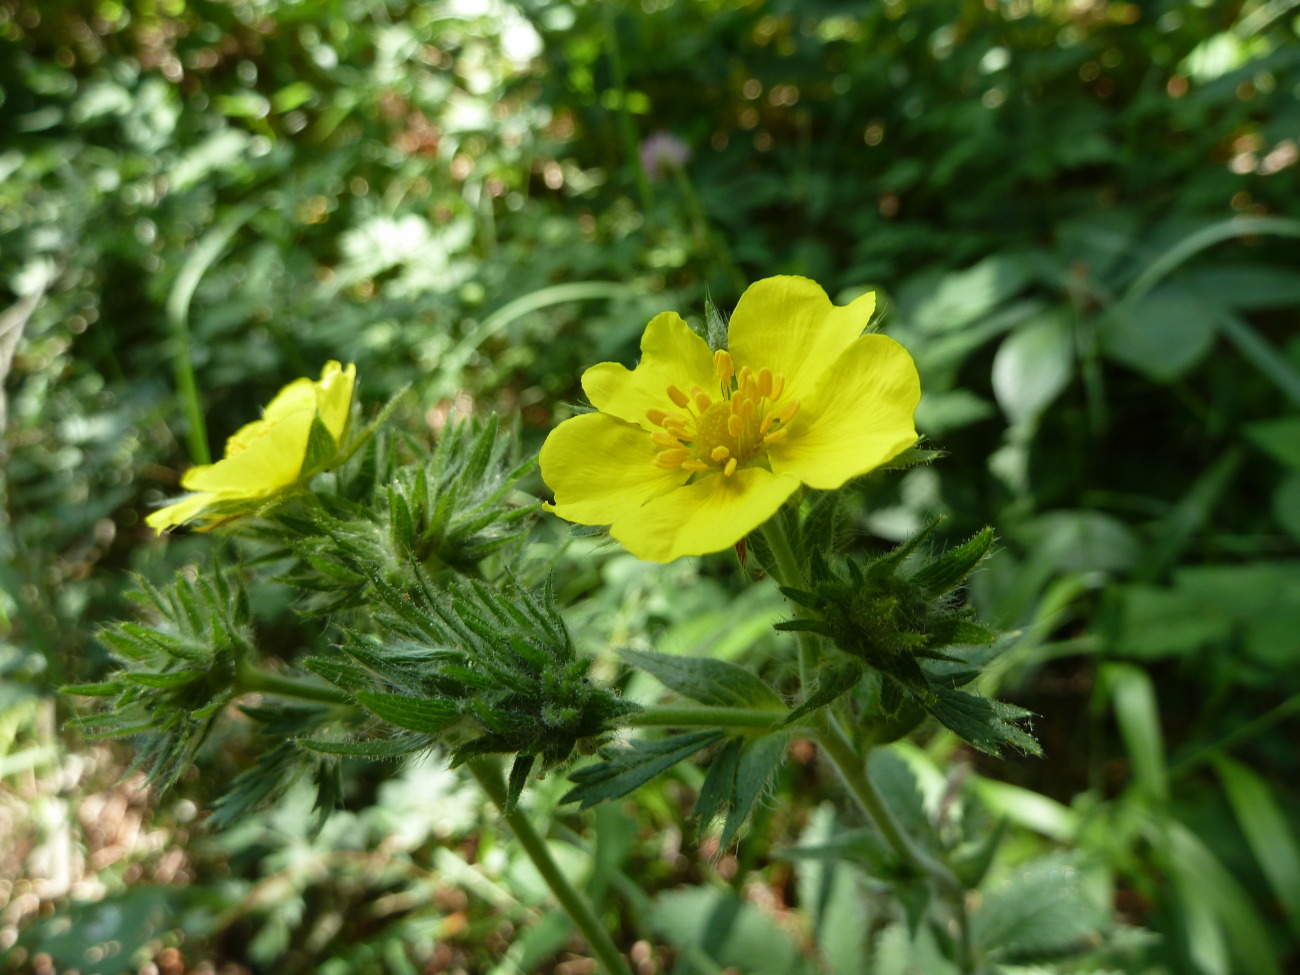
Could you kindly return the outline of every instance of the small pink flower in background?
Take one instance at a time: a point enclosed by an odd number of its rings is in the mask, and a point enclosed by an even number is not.
[[[642,166],[650,179],[658,181],[665,178],[672,169],[682,166],[690,160],[692,154],[688,145],[680,139],[668,132],[659,131],[652,134],[643,141],[640,148]]]

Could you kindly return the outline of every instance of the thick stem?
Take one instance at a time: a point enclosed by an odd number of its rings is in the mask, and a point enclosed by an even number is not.
[[[923,850],[903,828],[866,773],[866,756],[857,749],[829,707],[815,712],[814,723],[817,740],[856,802],[884,839],[913,871],[928,877],[951,906],[958,925],[958,966],[963,975],[975,971],[964,887],[949,866]],[[778,516],[769,520],[763,530],[776,562],[774,574],[782,584],[802,588],[807,585],[805,571]],[[812,632],[798,631],[801,682],[806,695],[811,674],[820,655],[819,638]],[[801,607],[796,614],[804,615]]]
[[[650,707],[626,716],[625,721],[629,727],[703,727],[772,729],[782,724],[788,712],[765,711],[731,707]]]
[[[834,717],[822,710],[817,721],[818,741],[852,796],[882,836],[909,867],[930,877],[947,897],[963,896],[964,889],[951,869],[920,848],[901,825],[866,773],[864,760]]]
[[[804,571],[781,521],[781,514],[779,513],[765,524],[762,530],[776,562],[774,576],[781,585],[803,588],[806,584]],[[804,696],[808,696],[811,677],[819,655],[818,641],[816,635],[800,630],[797,634],[799,654],[798,662],[801,688]],[[796,607],[796,616],[807,616],[807,611],[802,607]]]
[[[591,905],[566,878],[552,856],[545,841],[525,814],[517,810],[506,812],[506,788],[499,764],[496,759],[470,760],[468,767],[483,789],[498,807],[517,839],[563,909],[584,937],[593,953],[609,975],[631,975],[631,971],[596,915]]]
[[[244,663],[239,666],[237,681],[238,693],[260,693],[332,704],[349,704],[352,699],[344,692],[325,685],[275,674],[262,670],[250,664]]]

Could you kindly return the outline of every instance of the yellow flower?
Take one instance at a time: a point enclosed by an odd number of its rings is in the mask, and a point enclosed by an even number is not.
[[[342,442],[349,416],[355,379],[355,365],[344,368],[336,361],[327,362],[318,381],[301,377],[283,388],[265,409],[262,418],[244,425],[227,440],[224,458],[214,464],[192,467],[182,476],[181,486],[194,492],[146,517],[147,524],[159,532],[201,518],[208,529],[295,485],[327,465],[329,458],[308,465],[308,449],[315,420],[328,432],[336,451]]]
[[[895,341],[879,334],[862,334],[875,306],[870,293],[843,307],[833,305],[820,286],[806,278],[783,276],[756,281],[741,297],[729,325],[728,349],[715,352],[676,313],[664,312],[650,321],[641,341],[642,360],[633,371],[613,362],[588,368],[582,380],[585,393],[599,411],[567,419],[550,434],[540,453],[541,472],[556,498],[550,510],[571,522],[609,526],[612,536],[639,558],[661,562],[726,549],[772,516],[800,485],[830,490],[889,461],[917,441],[912,417],[920,396],[919,378],[910,355]]]

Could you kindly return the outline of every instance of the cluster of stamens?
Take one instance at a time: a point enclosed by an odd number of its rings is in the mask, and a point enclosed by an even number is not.
[[[656,455],[655,465],[663,469],[681,468],[693,472],[720,470],[726,477],[734,474],[737,468],[767,447],[786,437],[788,425],[800,408],[800,401],[794,398],[779,406],[785,387],[785,376],[764,367],[756,372],[746,365],[736,374],[733,359],[726,350],[718,350],[714,355],[718,399],[696,384],[686,391],[675,385],[667,386],[667,396],[681,412],[651,409],[646,412],[647,419],[660,429],[650,434],[653,442],[664,449]]]

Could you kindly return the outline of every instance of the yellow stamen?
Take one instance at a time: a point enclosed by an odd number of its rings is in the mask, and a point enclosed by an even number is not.
[[[775,401],[779,398],[784,390],[785,380],[784,374],[776,372],[773,376],[770,398]]]
[[[664,425],[664,421],[669,415],[667,412],[656,408],[652,408],[646,411],[646,417],[653,425],[660,426]]]
[[[788,424],[793,417],[797,414],[801,406],[801,401],[797,399],[787,404],[778,411],[776,415],[783,425]]]
[[[737,467],[737,459],[733,457],[728,460],[724,468],[723,472],[725,476],[729,476],[733,475]]]
[[[753,375],[753,371],[749,366],[745,366],[741,370],[737,378],[738,385],[742,390],[748,383]]]
[[[677,466],[690,459],[691,455],[690,451],[684,448],[676,448],[663,451],[658,454],[655,461],[656,465],[669,468]]]
[[[687,394],[675,385],[669,385],[667,389],[667,394],[674,404],[681,408],[687,408],[690,403],[690,399]]]
[[[764,436],[762,441],[766,444],[772,444],[784,438],[787,434],[789,430],[782,428]]]
[[[755,403],[754,399],[746,397],[741,401],[739,414],[746,423],[755,411]]]
[[[738,438],[744,427],[744,420],[739,416],[734,414],[727,419],[727,430],[729,435],[734,438]]]
[[[758,377],[758,384],[759,398],[763,398],[770,397],[773,387],[773,375],[771,369],[764,366],[760,371]]]
[[[714,355],[715,369],[718,377],[722,383],[727,384],[735,373],[733,360],[729,353],[725,350],[717,350]]]
[[[729,458],[730,452],[728,448],[724,445],[717,445],[711,452],[710,457],[716,462],[721,463]]]
[[[707,412],[712,407],[713,402],[706,392],[701,390],[693,394],[696,407],[701,413]]]
[[[681,448],[682,446],[678,438],[666,432],[657,431],[651,434],[651,440],[658,445],[668,448]]]
[[[774,422],[777,418],[773,412],[769,411],[765,414],[758,431],[760,436],[766,434]]]
[[[695,460],[691,460],[682,463],[680,466],[685,470],[697,472],[708,470],[709,465],[703,461]]]

